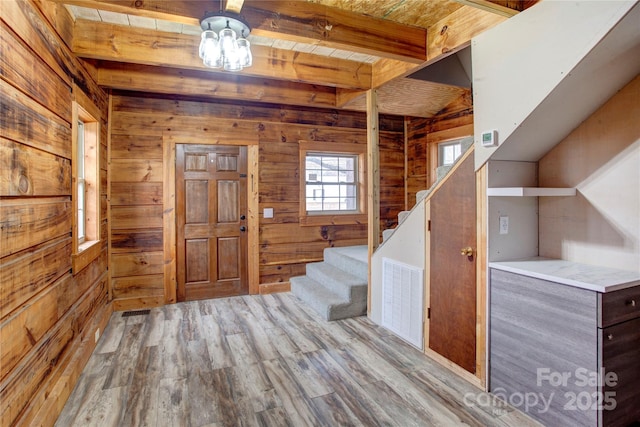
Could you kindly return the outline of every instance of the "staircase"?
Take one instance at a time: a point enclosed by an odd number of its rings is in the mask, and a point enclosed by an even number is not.
[[[430,194],[432,190],[436,187],[453,167],[462,156],[473,144],[473,137],[463,138],[461,142],[461,156],[451,165],[441,166],[436,169],[436,180],[429,189],[418,191],[416,194],[416,202],[414,206],[416,206]],[[397,227],[383,230],[382,233],[383,242],[388,240],[393,234],[396,228],[400,226],[409,215],[411,211],[402,211],[398,213],[398,222]]]
[[[368,249],[367,245],[324,249],[324,262],[311,263],[306,265],[306,275],[294,277],[290,279],[292,293],[314,309],[327,321],[336,320],[365,315],[367,310],[368,276]]]

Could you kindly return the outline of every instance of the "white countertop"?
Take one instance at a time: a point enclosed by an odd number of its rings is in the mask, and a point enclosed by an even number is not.
[[[536,257],[521,260],[490,262],[489,267],[518,274],[603,293],[623,289],[640,285],[640,273],[636,272],[603,267],[583,264],[564,260]]]

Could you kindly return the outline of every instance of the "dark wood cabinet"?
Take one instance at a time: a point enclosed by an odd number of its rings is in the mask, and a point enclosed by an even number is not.
[[[610,292],[602,293],[492,268],[490,274],[490,374],[490,391],[547,425],[616,426],[626,426],[640,420],[640,311],[638,307],[640,286]]]
[[[600,426],[626,426],[635,421],[640,420],[640,318],[636,318],[599,330],[599,337],[602,365],[606,370],[602,378],[602,386],[601,390],[602,396],[611,396],[615,401],[616,407],[612,410],[605,410],[600,412]],[[607,373],[611,374],[608,379]]]

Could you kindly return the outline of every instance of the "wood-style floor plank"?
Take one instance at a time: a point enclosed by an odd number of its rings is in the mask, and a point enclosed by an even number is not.
[[[365,317],[327,322],[289,293],[251,296],[182,303],[152,309],[148,315],[124,317],[115,312],[58,420],[56,426],[159,426],[212,426],[448,426],[462,424],[472,426],[539,426],[521,412],[495,400]]]
[[[140,354],[134,372],[134,376],[126,397],[126,402],[125,411],[121,421],[122,425],[151,427],[157,425],[157,419],[158,415],[157,406],[160,385],[161,361],[160,348],[157,346],[143,346],[140,350]]]

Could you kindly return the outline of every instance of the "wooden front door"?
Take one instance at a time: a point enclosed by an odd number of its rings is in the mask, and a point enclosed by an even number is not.
[[[471,154],[459,166],[455,172],[433,196],[430,202],[430,218],[431,222],[430,241],[430,292],[429,297],[430,311],[428,344],[431,349],[473,374],[476,370],[476,269],[475,265],[476,237],[476,198],[474,164],[474,159]],[[465,248],[472,248],[473,256],[462,255],[461,250]]]
[[[247,266],[247,235],[246,228],[247,194],[246,187],[247,151],[245,146],[190,145],[176,144],[176,194],[178,301],[232,296],[248,293]]]

